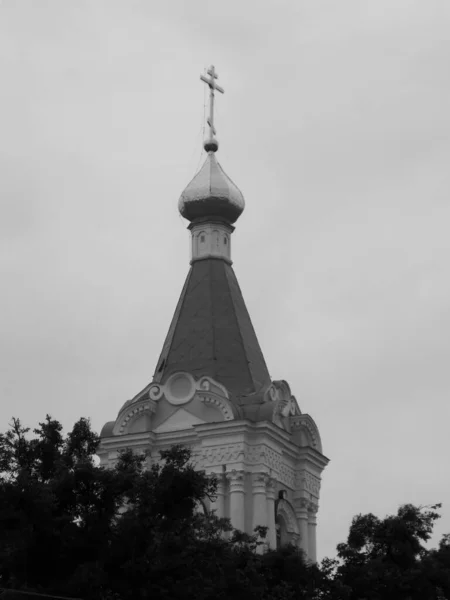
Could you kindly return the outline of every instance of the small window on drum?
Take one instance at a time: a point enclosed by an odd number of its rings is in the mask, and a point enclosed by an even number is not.
[[[224,244],[227,245],[228,241],[228,239],[225,235],[224,240]]]
[[[205,235],[202,234],[200,237],[200,243],[204,243],[205,241]]]

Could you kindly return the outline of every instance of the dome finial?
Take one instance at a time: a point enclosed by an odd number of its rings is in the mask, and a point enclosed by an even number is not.
[[[215,137],[216,131],[214,125],[214,97],[215,89],[224,94],[224,90],[214,82],[218,78],[213,65],[206,71],[210,77],[201,75],[200,78],[210,87],[210,114],[207,120],[209,127],[209,136],[204,145],[207,155],[203,165],[182,193],[179,200],[179,210],[181,215],[192,223],[207,219],[224,221],[230,225],[234,223],[244,211],[245,201],[241,192],[233,182],[225,173],[218,162],[215,154],[218,148],[218,143]]]
[[[200,79],[208,85],[210,89],[210,114],[207,120],[209,127],[209,138],[204,143],[204,149],[208,152],[216,152],[218,149],[218,142],[215,137],[216,131],[214,125],[214,95],[215,89],[221,93],[224,93],[224,89],[217,85],[216,80],[218,76],[213,65],[206,71],[210,78],[201,75]]]

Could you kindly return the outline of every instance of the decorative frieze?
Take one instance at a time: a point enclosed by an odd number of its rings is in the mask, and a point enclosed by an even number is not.
[[[278,480],[291,489],[294,489],[295,474],[294,469],[285,463],[282,454],[265,445],[259,445],[261,446],[249,447],[248,461],[262,464],[272,470],[277,476]]]
[[[204,466],[213,466],[236,462],[244,457],[244,445],[242,442],[237,444],[231,444],[212,447],[207,447],[202,449],[202,455]]]
[[[300,490],[304,490],[308,492],[318,498],[320,494],[320,479],[309,472],[305,470],[303,470],[296,473],[296,489]]]

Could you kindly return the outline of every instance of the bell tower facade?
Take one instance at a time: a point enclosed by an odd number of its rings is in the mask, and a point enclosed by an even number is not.
[[[224,91],[216,82],[217,74],[212,66],[202,79],[210,88],[209,138],[204,143],[206,158],[200,170],[182,193],[179,202],[179,213],[190,222],[191,246],[190,268],[151,381],[145,388],[122,406],[115,420],[107,423],[102,429],[99,453],[102,466],[113,466],[120,450],[127,448],[146,453],[148,464],[159,460],[159,452],[175,444],[190,447],[194,466],[218,477],[217,500],[205,508],[230,519],[234,527],[251,534],[257,525],[268,526],[267,545],[273,548],[288,543],[297,544],[311,561],[316,561],[316,527],[320,493],[321,473],[329,461],[323,454],[319,431],[312,418],[301,410],[286,381],[271,379],[232,265],[231,240],[235,223],[244,210],[245,202],[242,193],[225,173],[216,158],[218,146],[214,124],[214,93]]]

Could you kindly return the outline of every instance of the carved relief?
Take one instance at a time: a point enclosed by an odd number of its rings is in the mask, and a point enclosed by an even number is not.
[[[253,493],[266,493],[266,486],[270,479],[268,474],[264,472],[257,473],[252,473],[252,485]]]
[[[244,456],[244,443],[234,444],[219,446],[203,448],[202,453],[204,464],[208,466],[221,465],[231,462],[235,462]]]
[[[273,422],[283,427],[283,425],[279,417],[286,417],[300,415],[301,413],[295,398],[291,393],[290,387],[286,381],[282,380],[283,381],[274,381],[267,392],[267,399],[276,404],[275,405],[273,416]]]
[[[163,393],[163,391],[160,385],[154,385],[151,386],[148,393],[151,400],[158,400],[162,397]]]
[[[229,395],[227,390],[224,386],[208,376],[203,376],[197,383],[197,389],[200,391],[210,391],[213,393],[228,399]]]
[[[320,480],[316,477],[310,473],[306,471],[301,471],[301,479],[304,489],[312,494],[318,498],[320,494]]]
[[[269,389],[268,392],[269,397],[272,402],[276,402],[280,399],[279,397],[279,393],[276,387],[272,384]]]
[[[294,489],[295,474],[294,469],[285,463],[281,454],[266,446],[260,445],[247,447],[245,457],[247,462],[251,464],[256,464],[260,463],[265,466],[274,471],[277,476],[278,480],[291,489]]]
[[[225,474],[225,476],[229,483],[230,487],[230,492],[239,491],[244,491],[244,486],[245,480],[244,475],[245,475],[243,470],[237,470],[233,469]]]
[[[302,511],[307,511],[310,505],[310,500],[307,498],[298,498],[300,499],[296,499],[295,503],[297,508]]]
[[[211,383],[210,382],[207,378],[203,378],[199,383],[199,388],[200,390],[209,391],[211,387]]]
[[[148,397],[152,400],[159,400],[164,396],[171,404],[178,405],[188,403],[194,396],[197,391],[205,403],[215,404],[225,416],[225,420],[230,420],[234,418],[232,407],[228,402],[228,393],[225,387],[209,377],[205,376],[196,381],[190,373],[181,371],[172,374],[164,385],[152,384],[148,391]]]
[[[267,496],[268,498],[273,500],[275,498],[276,486],[277,482],[275,478],[271,477],[270,476],[267,482]]]

